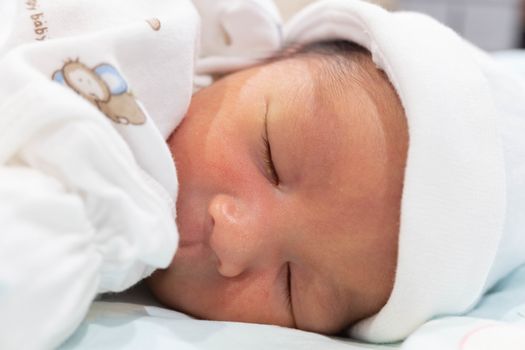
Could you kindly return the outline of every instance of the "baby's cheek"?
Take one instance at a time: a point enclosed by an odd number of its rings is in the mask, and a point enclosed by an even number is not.
[[[242,278],[231,279],[219,277],[214,277],[206,273],[202,274],[196,271],[189,273],[185,272],[171,275],[162,271],[158,271],[148,279],[148,285],[152,292],[161,302],[174,309],[204,319],[231,321],[264,323],[285,326],[293,326],[292,319],[283,304],[279,302],[279,296],[271,274],[266,273],[252,274]]]
[[[161,302],[170,308],[190,314],[199,317],[203,317],[203,309],[205,309],[209,300],[209,291],[211,286],[207,285],[206,279],[212,280],[207,278],[207,274],[202,274],[196,269],[187,268],[183,265],[175,265],[176,274],[169,270],[157,270],[148,280],[148,286],[155,297]]]
[[[218,288],[217,292],[210,296],[213,300],[213,304],[206,312],[208,318],[218,320],[271,324],[290,327],[293,326],[293,320],[280,293],[281,290],[275,284],[275,278],[273,272],[265,271],[259,273],[246,275],[246,277],[235,280],[227,280],[223,285]]]

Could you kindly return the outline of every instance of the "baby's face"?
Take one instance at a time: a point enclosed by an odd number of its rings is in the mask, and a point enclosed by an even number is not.
[[[336,88],[332,79],[323,79],[319,63],[312,58],[291,58],[230,75],[195,95],[186,118],[168,141],[178,170],[180,190],[177,202],[177,222],[181,237],[179,249],[168,269],[157,271],[149,281],[153,291],[167,305],[200,318],[273,324],[326,333],[336,332],[350,323],[375,313],[384,305],[391,291],[395,272],[400,201],[407,137],[401,108],[395,94],[370,62],[369,82],[350,79]]]

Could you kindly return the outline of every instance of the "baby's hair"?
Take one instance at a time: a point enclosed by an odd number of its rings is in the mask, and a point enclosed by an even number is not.
[[[344,79],[362,77],[368,62],[372,62],[371,53],[365,48],[353,42],[342,40],[325,41],[315,42],[304,45],[291,44],[266,61],[265,63],[269,63],[286,59],[295,58],[315,58],[320,64],[320,72],[324,79],[330,79],[335,83],[341,83]],[[334,86],[339,86],[342,84],[334,84]]]
[[[341,59],[339,63],[346,64],[346,60],[342,60],[342,58],[356,58],[366,56],[370,57],[371,56],[369,51],[356,43],[344,40],[331,40],[327,41],[323,41],[315,42],[303,45],[299,44],[290,44],[269,59],[270,62],[293,57],[316,55],[333,59]]]
[[[318,68],[316,71],[318,79],[324,81],[328,80],[329,84],[333,89],[329,92],[339,96],[344,95],[345,81],[352,80],[366,90],[380,103],[382,99],[381,92],[385,85],[389,87],[391,91],[395,91],[391,85],[389,80],[384,72],[374,64],[370,51],[358,44],[350,41],[337,39],[339,40],[332,40],[315,42],[303,45],[291,44],[262,63],[269,63],[289,59],[305,59]]]
[[[314,56],[326,59],[333,63],[335,63],[341,67],[348,68],[351,61],[359,61],[367,58],[370,59],[371,55],[367,49],[353,42],[342,40],[332,40],[328,41],[315,42],[304,45],[290,44],[268,60],[270,62],[295,57],[310,57]]]

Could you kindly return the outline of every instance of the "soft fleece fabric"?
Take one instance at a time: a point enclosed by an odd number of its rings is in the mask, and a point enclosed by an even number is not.
[[[190,100],[193,86],[193,69],[199,26],[199,17],[191,2],[155,0],[71,1],[7,0],[0,3],[0,349],[53,349],[69,336],[81,321],[96,293],[124,290],[157,269],[169,265],[178,244],[174,204],[177,187],[175,168],[164,139],[182,119]]]

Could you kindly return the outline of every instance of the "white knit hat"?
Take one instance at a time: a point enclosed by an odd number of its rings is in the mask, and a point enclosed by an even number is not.
[[[498,116],[483,68],[485,56],[450,30],[429,17],[420,14],[404,12],[392,13],[360,0],[321,1],[301,12],[286,25],[283,38],[293,43],[304,43],[337,38],[355,42],[369,49],[377,66],[384,70],[398,93],[406,113],[409,131],[409,145],[401,210],[398,261],[393,290],[387,303],[377,314],[359,322],[348,331],[353,337],[374,342],[390,342],[403,339],[425,321],[437,315],[462,313],[474,305],[488,286],[488,276],[494,261],[503,229],[505,210],[505,176],[502,147],[497,127]]]
[[[377,314],[359,322],[349,330],[350,336],[372,342],[391,342],[403,339],[423,323],[434,316],[461,313],[472,307],[496,278],[489,278],[503,230],[505,211],[505,175],[502,146],[497,127],[498,115],[483,67],[489,59],[450,30],[429,17],[419,14],[403,12],[390,13],[377,6],[358,0],[329,0],[316,3],[304,9],[285,25],[283,33],[284,43],[277,42],[278,20],[267,22],[268,39],[266,48],[269,52],[286,43],[302,44],[333,39],[343,39],[355,42],[369,49],[377,66],[384,70],[398,93],[406,113],[409,131],[409,145],[402,202],[397,269],[393,290],[387,303]],[[252,62],[248,49],[244,62],[241,56],[236,58],[236,64],[231,63],[231,56],[214,56],[213,64],[207,64],[204,72],[237,69]],[[239,35],[249,36],[250,32],[239,24]],[[259,35],[265,31],[258,26]]]

